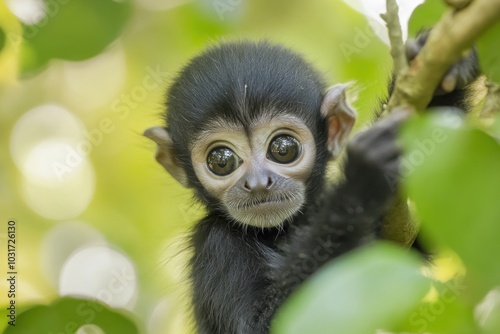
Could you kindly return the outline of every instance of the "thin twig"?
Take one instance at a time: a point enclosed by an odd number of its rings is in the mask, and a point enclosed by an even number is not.
[[[394,61],[394,67],[396,78],[407,69],[408,65],[406,57],[402,31],[400,22],[399,17],[399,8],[397,4],[396,0],[386,0],[386,13],[380,15],[386,23],[388,30],[388,34],[390,42],[391,48],[391,55]]]

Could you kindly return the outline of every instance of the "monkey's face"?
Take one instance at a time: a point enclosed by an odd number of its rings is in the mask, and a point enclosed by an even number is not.
[[[325,91],[324,83],[314,68],[298,55],[288,49],[265,42],[225,42],[207,50],[190,61],[173,83],[168,92],[166,126],[149,128],[143,133],[157,144],[156,159],[170,174],[184,186],[194,188],[199,199],[212,211],[222,209],[230,219],[246,225],[265,227],[278,226],[296,214],[322,184],[327,158],[337,158],[346,142],[355,120],[355,113],[347,102],[345,92],[348,85],[338,84]]]
[[[271,117],[264,117],[245,127],[251,131],[245,131],[244,125],[232,124],[222,119],[213,121],[206,126],[207,130],[200,133],[191,148],[191,158],[196,176],[203,186],[213,197],[218,199],[230,218],[244,224],[260,227],[273,227],[279,225],[297,213],[305,202],[306,185],[312,170],[316,156],[316,147],[312,133],[302,120],[289,115]]]
[[[254,117],[230,117],[219,112],[201,120],[196,109],[186,113],[184,108],[176,108],[171,111],[172,118],[169,127],[151,127],[143,134],[157,143],[156,160],[178,181],[184,186],[196,188],[201,198],[213,209],[214,204],[220,206],[230,219],[245,225],[250,225],[264,228],[278,226],[294,216],[306,202],[306,194],[312,195],[311,180],[321,183],[324,167],[322,160],[326,152],[331,159],[338,156],[346,142],[355,120],[355,114],[344,98],[347,85],[335,85],[326,92],[321,103],[321,109],[310,113],[317,119],[317,125],[322,124],[326,127],[325,138],[320,138],[321,142],[316,144],[314,131],[318,131],[318,127],[310,126],[310,116],[293,110],[274,112],[260,109]],[[202,129],[193,128],[193,124],[200,124]]]

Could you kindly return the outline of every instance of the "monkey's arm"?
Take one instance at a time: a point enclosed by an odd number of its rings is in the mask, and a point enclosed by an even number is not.
[[[296,287],[325,263],[374,239],[381,225],[381,218],[396,190],[400,151],[395,141],[399,124],[408,116],[404,113],[394,113],[354,139],[348,146],[348,158],[345,170],[346,180],[336,188],[326,191],[320,200],[317,212],[309,217],[309,222],[298,222],[288,241],[283,247],[283,257],[271,273],[271,283],[266,294],[266,301],[257,309],[261,312],[257,320],[261,329],[269,324],[276,310]]]

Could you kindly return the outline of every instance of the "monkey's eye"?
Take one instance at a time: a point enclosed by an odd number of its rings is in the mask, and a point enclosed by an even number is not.
[[[294,162],[299,156],[301,152],[301,145],[298,140],[293,137],[289,135],[281,135],[274,137],[270,144],[268,152],[268,158],[278,163],[284,164],[288,164]]]
[[[239,167],[242,161],[232,150],[226,147],[217,147],[211,150],[207,158],[207,164],[210,170],[215,174],[219,176],[225,176],[230,174]]]

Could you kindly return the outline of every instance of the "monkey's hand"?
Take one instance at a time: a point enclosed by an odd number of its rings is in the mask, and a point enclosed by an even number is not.
[[[353,196],[358,199],[361,199],[363,204],[372,207],[378,207],[382,206],[390,200],[396,192],[400,178],[400,161],[401,149],[397,142],[397,134],[401,124],[409,116],[409,112],[405,110],[399,110],[392,113],[387,117],[380,121],[370,128],[354,137],[347,147],[347,161],[345,173],[346,177],[345,189]]]
[[[433,96],[441,96],[452,92],[456,90],[461,90],[474,81],[480,74],[478,58],[476,49],[474,47],[467,52],[463,57],[450,67],[443,77],[440,84],[436,89]],[[410,63],[414,59],[426,43],[430,30],[424,30],[417,35],[416,38],[407,40],[405,47],[407,59]]]

